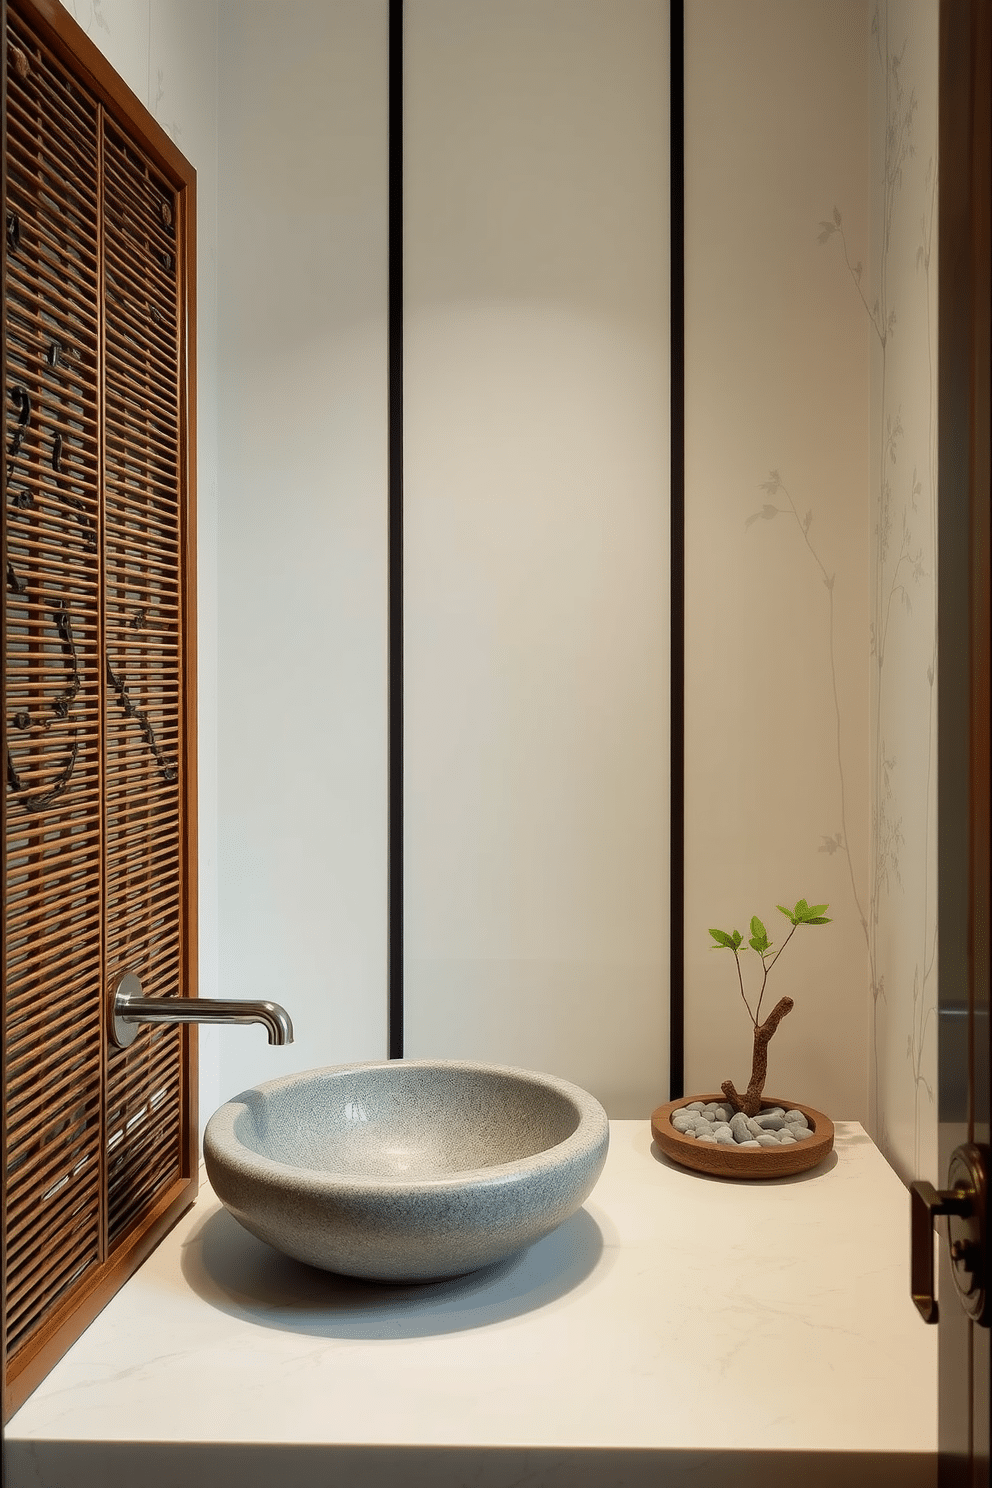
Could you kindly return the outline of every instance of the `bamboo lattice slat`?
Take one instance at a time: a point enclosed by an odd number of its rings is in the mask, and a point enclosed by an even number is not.
[[[5,414],[6,480],[7,645],[4,702],[7,725],[7,784],[5,916],[7,1009],[4,1120],[7,1143],[7,1349],[15,1354],[75,1282],[100,1261],[101,1163],[101,848],[98,485],[98,110],[73,90],[58,67],[12,25],[15,42],[31,60],[27,78],[8,80],[17,118],[7,137],[7,233]],[[72,119],[71,141],[48,121]]]
[[[108,967],[135,970],[147,995],[172,995],[178,990],[176,961],[162,953],[175,938],[180,916],[182,873],[179,813],[181,636],[173,618],[163,621],[161,599],[175,596],[181,577],[179,359],[174,194],[134,146],[108,125],[104,141],[106,320],[106,466],[104,516],[104,607],[107,695],[106,734],[106,911]],[[182,1172],[181,1127],[178,1103],[156,1098],[163,1089],[178,1089],[183,1045],[180,1031],[145,1028],[129,1051],[111,1056],[108,1081],[108,1234],[112,1244],[134,1220],[145,1202]]]

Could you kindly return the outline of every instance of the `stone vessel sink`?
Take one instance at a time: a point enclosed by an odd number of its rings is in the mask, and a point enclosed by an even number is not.
[[[352,1276],[391,1282],[427,1281],[461,1274],[495,1263],[546,1235],[577,1211],[596,1183],[606,1158],[609,1135],[607,1116],[597,1100],[577,1086],[547,1074],[471,1062],[402,1060],[321,1068],[273,1080],[241,1093],[215,1111],[204,1132],[204,1158],[213,1190],[238,1223],[267,1244],[310,1265]]]

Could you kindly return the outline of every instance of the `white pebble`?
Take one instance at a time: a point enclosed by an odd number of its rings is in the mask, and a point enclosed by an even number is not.
[[[750,1130],[747,1116],[742,1112],[737,1112],[731,1119],[729,1124],[736,1140],[739,1144],[743,1144],[753,1135]]]
[[[739,1147],[744,1148],[757,1148],[761,1145],[758,1140],[752,1138],[738,1144]]]
[[[761,1113],[754,1119],[756,1124],[762,1129],[766,1131],[778,1131],[784,1129],[789,1124],[785,1121],[784,1116],[771,1113]]]
[[[786,1130],[779,1135],[779,1145],[796,1145],[796,1138],[790,1131]]]
[[[700,1133],[696,1137],[697,1143],[702,1144],[717,1145],[717,1140],[713,1135]]]
[[[705,1103],[699,1101],[695,1101],[682,1108],[688,1111],[702,1112],[705,1108]]]
[[[764,1147],[776,1147],[780,1145],[779,1137],[774,1133],[766,1132],[756,1138],[757,1145]]]
[[[729,1126],[723,1126],[714,1129],[714,1137],[717,1142],[724,1145],[736,1145],[735,1139]]]
[[[785,1117],[785,1110],[781,1106],[778,1106],[761,1111],[763,1112],[759,1113],[764,1116],[770,1116]]]
[[[808,1121],[804,1112],[793,1109],[785,1113],[784,1119],[788,1125],[796,1124],[804,1126],[808,1126]]]
[[[734,1113],[733,1109],[728,1103],[724,1103],[717,1106],[716,1113],[719,1120],[729,1123]]]
[[[686,1133],[693,1125],[692,1117],[682,1109],[678,1109],[672,1114],[671,1123],[674,1128],[681,1133]]]

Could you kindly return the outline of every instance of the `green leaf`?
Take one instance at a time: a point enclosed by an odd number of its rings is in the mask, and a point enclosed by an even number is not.
[[[794,924],[797,922],[792,911],[778,904],[777,908]]]
[[[794,923],[811,923],[819,919],[828,906],[827,904],[809,906],[805,900],[800,900],[795,907],[794,916]]]
[[[735,950],[741,945],[743,938],[740,932],[735,929],[733,933],[733,942]]]
[[[817,916],[805,920],[803,923],[810,924],[820,924],[831,923],[832,921],[829,917]]]
[[[717,944],[714,948],[726,948],[735,949],[735,942],[733,936],[727,932],[717,929],[710,928],[709,932],[713,937]]]
[[[756,916],[751,919],[750,926],[752,934],[749,943],[752,949],[762,957],[769,948],[770,944],[765,927]]]

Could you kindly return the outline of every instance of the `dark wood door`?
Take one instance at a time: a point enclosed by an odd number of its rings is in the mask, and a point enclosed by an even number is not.
[[[941,1176],[946,1179],[953,1151],[963,1143],[990,1144],[989,1063],[990,795],[990,282],[992,259],[990,254],[992,25],[988,0],[942,0],[940,73],[939,524],[938,604],[940,717],[939,732],[939,1104]],[[941,1488],[976,1488],[989,1482],[990,1396],[990,1330],[968,1317],[957,1296],[945,1234],[940,1235],[939,1412]]]

